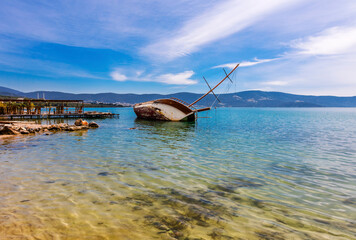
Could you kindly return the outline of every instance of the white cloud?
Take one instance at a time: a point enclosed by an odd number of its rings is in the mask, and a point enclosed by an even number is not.
[[[339,26],[326,29],[314,35],[292,41],[290,45],[293,49],[280,58],[281,60],[270,66],[266,66],[263,70],[259,69],[260,72],[264,72],[260,85],[273,87],[276,90],[304,94],[351,96],[356,95],[356,82],[355,78],[356,72],[356,27],[344,26]]]
[[[288,85],[288,82],[284,81],[267,81],[269,82],[264,82],[260,83],[263,85],[276,86],[284,86]]]
[[[356,82],[356,52],[350,52],[345,54],[316,56],[312,55],[291,55],[266,65],[262,64],[254,68],[247,68],[239,72],[239,78],[240,86],[246,89],[255,89],[286,92],[298,94],[325,95],[350,96],[355,96]]]
[[[194,80],[190,78],[195,74],[194,71],[186,71],[179,73],[174,74],[170,73],[166,74],[156,75],[151,74],[143,75],[143,71],[137,71],[131,72],[128,70],[118,69],[116,69],[110,73],[111,78],[116,81],[122,81],[120,82],[127,81],[150,82],[157,82],[166,84],[177,85],[190,85],[198,83],[196,82],[198,81]],[[127,72],[128,74],[127,75],[123,74],[123,72]]]
[[[213,68],[228,68],[232,69],[239,63],[226,63],[228,64],[224,64],[212,67]]]
[[[254,61],[242,61],[239,66],[240,67],[247,67],[252,66],[263,63],[270,62],[276,60],[280,59],[279,58],[271,59],[259,59],[255,58]],[[215,68],[228,68],[232,69],[239,63],[237,62],[235,63],[229,63],[216,66],[212,67]]]
[[[140,70],[138,71],[136,71],[136,75],[137,77],[141,76],[144,72],[145,71]]]
[[[266,60],[271,64],[261,64],[254,68],[248,68],[240,72],[241,81],[243,86],[247,89],[256,89],[287,92],[299,94],[324,95],[354,96],[356,87],[356,27],[347,26],[341,26],[328,28],[318,33],[291,41],[288,46],[292,48],[279,58]],[[256,59],[243,65],[251,67],[265,61]],[[236,64],[232,63],[230,64],[225,64],[215,67],[232,67]]]
[[[181,73],[175,74],[165,74],[161,75],[156,78],[158,82],[160,82],[168,84],[185,85],[189,85],[196,84],[197,82],[196,80],[192,80],[191,78],[194,74],[194,72],[192,71],[186,71]]]
[[[231,0],[221,3],[200,15],[186,22],[184,26],[178,31],[167,37],[165,37],[157,42],[143,49],[143,52],[149,55],[153,55],[167,59],[172,59],[189,54],[196,51],[201,47],[207,44],[229,36],[242,30],[270,14],[274,12],[290,6],[303,0],[291,0],[287,1],[283,0],[271,0],[267,1],[263,0],[252,0],[248,1]]]
[[[356,51],[356,27],[334,27],[326,29],[317,35],[308,37],[304,39],[298,39],[291,42],[291,47],[297,50],[299,54],[314,55],[325,55],[342,54],[347,53],[350,51]]]
[[[127,79],[126,75],[122,74],[119,69],[116,70],[110,73],[110,77],[111,76],[113,80],[123,82],[121,81],[126,81],[128,78]]]
[[[265,63],[273,61],[278,60],[278,58],[272,59],[259,59],[255,58],[253,62],[249,61],[245,61],[241,62],[239,66],[244,67],[253,66],[258,64]]]
[[[329,28],[313,36],[309,36],[304,38],[297,39],[292,41],[289,45],[292,49],[296,50],[296,52],[290,51],[284,54],[284,56],[280,58],[268,59],[259,59],[255,58],[254,61],[244,61],[240,63],[240,67],[246,67],[253,66],[258,64],[265,63],[277,60],[287,58],[291,58],[298,57],[295,55],[304,55],[307,57],[313,55],[327,55],[344,54],[352,52],[356,52],[356,27],[342,27],[337,27]],[[238,63],[228,63],[216,66],[212,68],[220,68],[224,67],[232,69]]]

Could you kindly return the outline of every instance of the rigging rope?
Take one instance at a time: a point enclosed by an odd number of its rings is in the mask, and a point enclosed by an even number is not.
[[[238,69],[237,69],[230,75],[231,77],[232,80],[233,78],[233,83],[230,83],[229,81],[229,83],[226,87],[225,91],[217,95],[217,98],[215,98],[214,102],[211,104],[210,108],[212,108],[216,102],[217,100],[218,97],[219,98],[221,94],[224,94],[228,93],[232,85],[234,84],[235,88],[235,93],[237,90],[237,88],[236,81],[235,81],[237,73],[236,73]]]

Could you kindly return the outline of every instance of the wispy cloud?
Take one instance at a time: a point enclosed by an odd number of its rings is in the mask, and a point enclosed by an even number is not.
[[[356,51],[356,27],[334,27],[326,29],[318,34],[302,39],[298,39],[291,42],[291,47],[297,50],[297,54],[314,55],[327,55],[342,54],[347,53],[350,51]]]
[[[356,75],[355,65],[356,63],[356,27],[350,26],[337,26],[324,29],[314,34],[293,40],[284,45],[290,48],[278,58],[270,59],[256,59],[253,61],[241,62],[241,67],[246,66],[254,66],[258,64],[258,71],[244,69],[246,76],[254,75],[259,81],[245,82],[247,88],[256,88],[297,93],[322,94],[355,95],[356,83],[354,76]],[[215,68],[222,67],[233,68],[237,63],[229,63],[213,67]],[[261,63],[271,62],[271,64],[261,64]]]
[[[186,71],[179,73],[174,74],[170,73],[166,74],[154,74],[156,75],[150,74],[145,75],[144,76],[143,71],[137,71],[133,73],[129,73],[131,72],[126,70],[120,69],[116,69],[110,73],[111,78],[116,81],[127,81],[150,82],[156,82],[173,85],[192,85],[197,83],[197,81],[193,79],[190,78],[195,74],[194,71]]]
[[[185,85],[189,85],[196,84],[197,82],[196,80],[192,80],[191,78],[194,74],[194,72],[192,71],[186,71],[181,73],[175,74],[165,74],[161,75],[156,78],[158,82],[160,82],[168,84]]]
[[[158,34],[165,29],[171,29],[177,18],[181,21],[195,12],[203,6],[208,5],[200,0],[180,1],[169,0],[161,1],[143,1],[123,0],[118,1],[114,0],[105,0],[107,1],[93,0],[61,1],[34,1],[30,2],[21,0],[13,0],[11,1],[1,1],[0,6],[0,34],[10,35],[14,35],[20,38],[29,39],[41,42],[47,42],[73,46],[92,48],[99,48],[119,50],[126,49],[127,45],[135,45],[135,47],[144,43],[154,35]]]
[[[268,82],[264,82],[260,83],[263,85],[274,86],[284,86],[288,85],[288,82],[284,81],[269,81]]]
[[[205,45],[227,37],[242,30],[272,13],[302,1],[300,0],[292,0],[288,1],[280,0],[271,0],[267,1],[261,0],[242,1],[234,0],[229,0],[219,4],[208,11],[186,22],[181,29],[151,45],[148,46],[142,51],[147,54],[165,58],[166,59],[172,59],[192,53],[196,51],[200,48]]]
[[[253,66],[258,64],[265,63],[277,60],[287,58],[292,58],[297,56],[295,55],[303,55],[307,56],[318,55],[328,55],[343,54],[352,52],[356,52],[356,27],[343,27],[340,26],[336,27],[329,28],[315,35],[297,39],[293,40],[289,43],[291,50],[286,52],[282,57],[270,59],[261,59],[255,58],[254,61],[243,61],[240,63],[240,67],[246,67]],[[237,62],[233,63],[227,63],[212,67],[215,68],[221,68],[225,67],[231,69],[236,66]]]
[[[2,71],[33,75],[38,76],[54,78],[61,77],[71,77],[87,79],[100,79],[104,80],[109,79],[93,73],[81,68],[75,67],[69,64],[61,62],[57,62],[46,60],[34,59],[26,57],[17,56],[0,52],[0,70]]]
[[[265,63],[277,60],[280,58],[268,59],[259,59],[255,58],[254,61],[244,61],[240,62],[239,68],[240,67],[246,67],[253,66],[258,64]],[[232,69],[239,63],[237,62],[233,63],[229,63],[223,64],[216,66],[212,67],[215,68],[228,68]]]
[[[356,27],[344,26],[338,26],[325,29],[315,34],[294,40],[289,43],[290,48],[279,60],[267,65],[261,65],[257,71],[252,70],[245,74],[248,76],[254,75],[260,81],[245,82],[247,88],[256,88],[304,94],[328,95],[351,96],[355,96],[356,83],[355,79],[356,71]]]
[[[253,74],[260,80],[259,82],[253,81],[252,82],[246,81],[247,88],[270,87],[270,90],[304,94],[328,95],[351,96],[355,96],[356,83],[355,78],[356,72],[355,68],[356,64],[356,54],[350,53],[351,54],[336,55],[319,57],[317,56],[296,56],[292,58],[287,58],[279,62],[274,63],[268,66],[262,66],[258,72],[250,72],[249,75]]]

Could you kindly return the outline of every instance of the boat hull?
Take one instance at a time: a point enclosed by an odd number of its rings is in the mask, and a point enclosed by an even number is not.
[[[191,109],[187,106],[177,101],[170,99],[158,99],[158,100],[141,103],[133,105],[134,111],[138,118],[143,119],[151,120],[166,121],[194,121],[196,116],[195,111]]]
[[[150,120],[171,121],[194,121],[198,112],[210,110],[210,107],[207,107],[199,109],[195,109],[194,105],[200,101],[210,93],[213,93],[216,98],[218,98],[213,91],[215,89],[227,79],[231,80],[229,77],[236,69],[239,65],[238,63],[228,74],[225,72],[226,76],[214,87],[212,89],[204,78],[210,89],[209,91],[199,98],[192,103],[188,104],[181,100],[173,97],[169,99],[159,99],[151,101],[135,104],[133,108],[138,118]]]

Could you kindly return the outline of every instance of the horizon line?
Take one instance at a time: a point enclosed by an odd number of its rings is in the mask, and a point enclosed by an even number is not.
[[[169,95],[182,93],[197,94],[204,94],[206,93],[188,92],[184,92],[164,93],[166,94],[158,93],[125,93],[107,92],[87,93],[79,93],[67,92],[51,90],[39,90],[27,92],[23,92],[12,88],[1,86],[0,87],[1,87],[5,88],[22,93],[29,94],[27,93],[44,92],[54,92],[61,93],[78,95],[85,94],[119,94],[117,95],[123,94],[144,95]],[[350,96],[345,96],[329,95],[325,95],[305,94],[300,94],[285,92],[280,91],[276,91],[270,90],[272,91],[260,90],[256,89],[253,89],[249,90],[245,90],[236,92],[226,93],[217,93],[220,95],[230,94],[234,94],[244,92],[260,92],[277,93],[281,93],[293,95],[311,96],[326,97],[356,97],[356,95]]]

